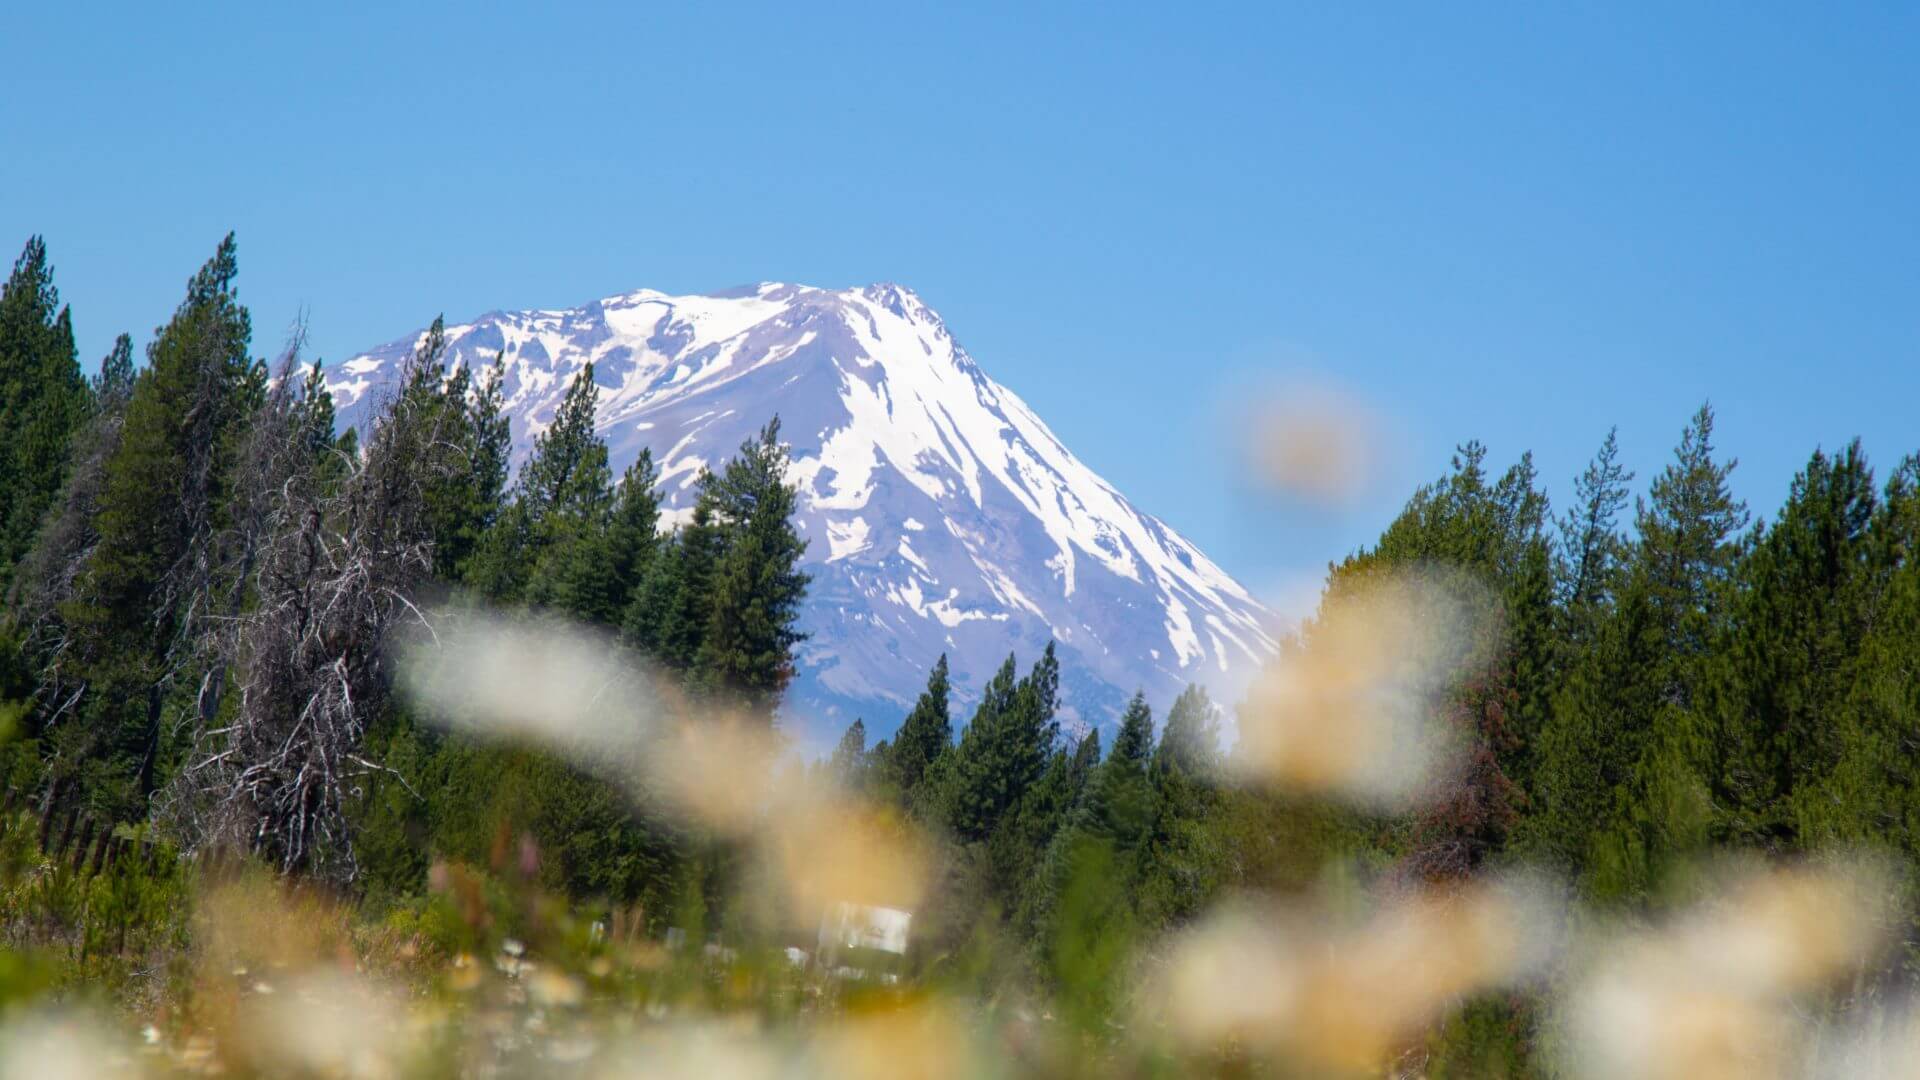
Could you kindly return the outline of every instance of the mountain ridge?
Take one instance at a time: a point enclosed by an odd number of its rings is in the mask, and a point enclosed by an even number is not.
[[[598,424],[617,472],[647,446],[655,454],[668,521],[684,519],[701,466],[716,466],[775,413],[790,444],[813,586],[803,614],[799,674],[782,716],[811,743],[823,743],[858,716],[878,735],[896,725],[938,654],[948,652],[961,710],[1010,650],[1027,663],[1051,639],[1061,650],[1063,714],[1070,723],[1105,726],[1135,688],[1162,704],[1190,680],[1231,692],[1248,668],[1273,654],[1272,613],[1189,541],[1080,462],[1016,393],[992,379],[916,291],[891,281],[842,290],[762,281],[715,293],[674,295],[643,288],[569,308],[494,311],[446,329],[448,363],[484,366],[502,353],[516,464],[550,420],[567,383],[590,360],[601,392]],[[360,425],[422,337],[418,331],[347,360],[328,376],[343,427]]]

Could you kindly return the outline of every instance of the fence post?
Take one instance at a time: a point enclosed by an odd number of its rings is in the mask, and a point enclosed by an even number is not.
[[[47,852],[61,785],[60,779],[56,779],[49,785],[48,794],[40,812],[39,848],[42,853]]]
[[[71,850],[73,857],[72,861],[77,871],[84,873],[87,867],[96,824],[90,816],[82,821],[77,841]]]
[[[62,824],[53,854],[60,854],[67,851],[80,811],[79,804],[75,803],[70,806],[63,818]]]
[[[92,853],[90,876],[99,876],[104,870],[108,851],[114,840],[111,830],[103,830]]]

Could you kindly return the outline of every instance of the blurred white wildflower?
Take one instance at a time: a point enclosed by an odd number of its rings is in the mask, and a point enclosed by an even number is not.
[[[1254,681],[1239,712],[1240,741],[1232,760],[1245,775],[1307,792],[1337,796],[1372,808],[1405,809],[1435,795],[1457,760],[1456,734],[1437,721],[1438,700],[1482,637],[1478,623],[1486,609],[1469,585],[1438,574],[1374,573],[1328,591],[1317,614]]]
[[[31,1077],[37,1080],[87,1080],[140,1077],[148,1073],[130,1048],[113,1029],[80,1013],[29,1012],[10,1016],[0,1028],[0,1078]]]
[[[750,841],[774,890],[762,900],[779,900],[781,919],[800,925],[815,923],[833,904],[845,902],[911,909],[922,899],[927,871],[923,840],[905,819],[854,798],[786,756],[786,747],[764,718],[739,716],[672,697],[665,680],[652,679],[642,658],[601,635],[552,619],[513,618],[453,609],[429,618],[436,631],[413,642],[402,653],[402,681],[430,715],[475,734],[530,740],[626,786],[637,797],[673,809],[707,828]]]
[[[1655,930],[1615,932],[1593,945],[1593,961],[1566,1001],[1566,1063],[1573,1074],[1598,1080],[1633,1077],[1746,1077],[1788,1075],[1802,1063],[1804,1029],[1795,998],[1834,983],[1866,962],[1886,935],[1890,887],[1886,874],[1874,863],[1852,862],[1744,873],[1726,884],[1718,898]]]
[[[686,1022],[660,1027],[645,1037],[637,1037],[609,1051],[589,1074],[602,1080],[626,1080],[642,1077],[664,1080],[769,1080],[796,1075],[789,1063],[795,1050],[737,1025]]]
[[[1860,1011],[1846,1022],[1836,1035],[1817,1040],[1806,1072],[1816,1080],[1915,1080],[1920,1077],[1920,1003],[1908,997]]]
[[[1560,923],[1546,884],[1532,878],[1503,878],[1389,899],[1362,925],[1344,925],[1322,914],[1241,903],[1226,906],[1174,941],[1157,993],[1148,997],[1149,1021],[1163,1021],[1175,1039],[1199,1050],[1233,1042],[1328,1068],[1364,1070],[1381,1066],[1393,1048],[1475,992],[1514,986],[1539,974],[1555,951]]]
[[[1297,378],[1258,393],[1242,420],[1244,450],[1253,476],[1265,486],[1292,498],[1324,506],[1347,504],[1364,494],[1375,476],[1383,433],[1376,415],[1356,395],[1326,380]]]
[[[405,1044],[406,998],[366,979],[321,968],[300,974],[283,993],[247,1001],[247,1021],[241,1029],[249,1040],[252,1057],[265,1068],[293,1067],[316,1074],[370,1080],[401,1075],[400,1056]]]
[[[527,739],[566,754],[590,767],[636,754],[643,738],[656,730],[664,710],[655,685],[638,657],[607,637],[559,619],[501,616],[465,609],[446,609],[428,616],[433,632],[417,635],[400,650],[400,684],[438,722],[481,735]]]

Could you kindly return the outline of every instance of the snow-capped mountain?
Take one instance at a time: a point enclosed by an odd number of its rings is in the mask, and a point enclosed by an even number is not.
[[[803,621],[801,671],[784,709],[786,725],[817,746],[860,716],[876,740],[899,724],[939,653],[948,653],[956,684],[956,727],[976,689],[1012,650],[1024,670],[1050,639],[1059,643],[1065,719],[1106,726],[1135,688],[1145,689],[1158,711],[1190,680],[1220,685],[1273,653],[1269,613],[1250,593],[1169,526],[1140,510],[1074,456],[1018,396],[989,378],[916,294],[895,284],[836,291],[778,283],[708,295],[670,296],[644,289],[571,309],[492,313],[447,329],[450,363],[483,367],[505,351],[505,388],[518,456],[550,421],[569,381],[590,360],[601,390],[599,419],[617,474],[646,446],[654,451],[668,507],[686,513],[701,465],[718,466],[777,412],[792,450],[812,584]],[[343,427],[363,423],[421,338],[418,332],[345,362],[329,378]]]

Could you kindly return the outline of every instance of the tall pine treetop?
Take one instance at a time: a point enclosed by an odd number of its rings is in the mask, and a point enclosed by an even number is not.
[[[1191,683],[1177,698],[1169,710],[1154,760],[1156,770],[1176,770],[1190,775],[1211,771],[1219,756],[1219,715],[1205,688]]]
[[[73,436],[89,414],[89,388],[79,369],[69,310],[61,307],[43,239],[31,237],[0,292],[0,591],[4,591],[15,564],[28,552],[61,487]]]
[[[1628,487],[1634,475],[1618,462],[1617,426],[1609,432],[1586,470],[1575,480],[1574,501],[1559,523],[1559,547],[1562,564],[1561,602],[1568,607],[1588,607],[1602,599],[1626,542],[1618,530],[1618,516],[1628,503]]]
[[[892,778],[906,800],[912,803],[934,761],[949,748],[952,738],[949,704],[950,689],[948,659],[943,653],[929,674],[927,686],[897,732],[889,751],[889,766]]]

